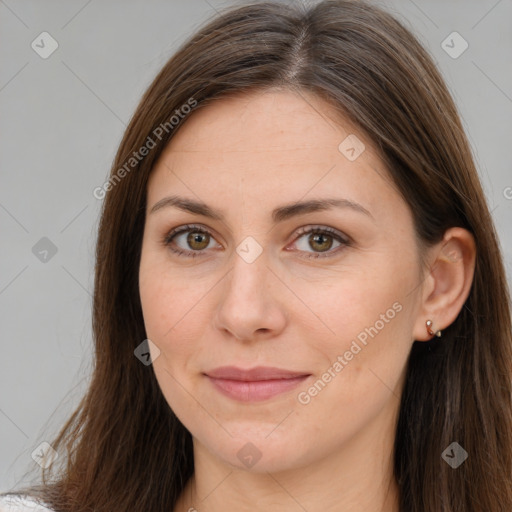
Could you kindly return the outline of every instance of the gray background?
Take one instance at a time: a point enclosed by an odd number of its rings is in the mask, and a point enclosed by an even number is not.
[[[27,470],[40,470],[30,455],[44,441],[49,439],[76,405],[87,384],[91,366],[91,297],[93,281],[95,240],[100,203],[91,192],[104,183],[124,129],[145,88],[180,43],[218,8],[231,3],[208,0],[153,0],[149,1],[95,0],[0,0],[0,81],[1,167],[0,212],[1,241],[0,307],[2,331],[0,369],[0,491],[7,490],[22,480]],[[383,3],[410,27],[434,56],[454,96],[464,122],[503,247],[510,284],[512,273],[512,159],[512,0],[457,0],[445,1],[397,0]],[[470,44],[467,50],[454,60],[441,46],[444,40],[455,30]],[[58,42],[58,49],[44,60],[30,46],[45,30]],[[45,255],[42,237],[48,238],[58,251]],[[456,40],[455,50],[462,48]]]

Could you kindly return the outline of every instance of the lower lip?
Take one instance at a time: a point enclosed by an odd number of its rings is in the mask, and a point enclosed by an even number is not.
[[[287,379],[280,379],[257,381],[244,381],[207,377],[217,390],[229,397],[238,401],[247,402],[262,401],[291,390],[295,388],[309,377],[308,375]]]

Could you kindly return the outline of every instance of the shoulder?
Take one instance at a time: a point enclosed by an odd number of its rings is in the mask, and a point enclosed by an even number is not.
[[[44,506],[36,501],[35,499],[26,495],[14,494],[8,495],[0,495],[0,512],[53,512],[53,510]]]

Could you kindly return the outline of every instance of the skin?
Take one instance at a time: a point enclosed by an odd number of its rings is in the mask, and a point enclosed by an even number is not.
[[[274,89],[227,97],[190,114],[156,164],[148,182],[146,219],[139,276],[140,294],[147,335],[159,352],[152,348],[154,372],[167,403],[193,436],[195,472],[173,511],[293,511],[398,512],[398,489],[392,475],[392,449],[406,362],[413,340],[430,340],[424,322],[432,318],[435,331],[453,323],[468,294],[474,270],[474,241],[469,233],[458,227],[447,231],[443,241],[427,251],[428,268],[421,268],[411,212],[398,192],[371,141],[347,120],[332,117],[332,107],[311,93]],[[219,393],[202,373],[225,364],[249,368],[262,364],[312,374],[300,387],[262,402],[241,403]],[[307,213],[275,223],[270,216],[273,209],[293,202],[330,197],[344,198],[364,206],[368,215],[347,207]],[[306,404],[299,401],[298,394],[311,388],[365,330],[383,318],[388,320],[357,354]],[[170,194],[202,201],[224,214],[224,222],[170,207],[149,213],[156,203]],[[193,223],[211,232],[198,242],[187,243],[187,233],[176,236],[168,247],[162,241],[171,229]],[[337,147],[351,133],[366,145],[360,156],[351,162]],[[297,231],[313,227],[330,227],[351,240],[344,246],[328,233],[323,241]],[[250,264],[235,250],[248,236],[256,240],[263,252]],[[250,441],[262,457],[250,468],[236,454]],[[194,258],[173,253],[170,247],[203,254]],[[390,319],[386,312],[398,303],[402,308]]]

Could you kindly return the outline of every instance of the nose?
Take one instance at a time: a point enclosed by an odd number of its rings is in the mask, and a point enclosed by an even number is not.
[[[237,253],[233,255],[233,262],[232,267],[219,285],[218,291],[219,295],[215,318],[215,327],[229,334],[240,341],[251,341],[259,339],[275,337],[284,329],[287,321],[287,316],[285,307],[286,291],[285,287],[271,267],[264,250],[254,261],[246,260]]]

